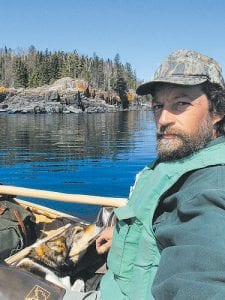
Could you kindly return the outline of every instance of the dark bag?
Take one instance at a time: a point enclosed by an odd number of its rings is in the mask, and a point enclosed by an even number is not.
[[[62,300],[65,293],[65,290],[52,283],[46,281],[38,277],[34,276],[28,272],[9,266],[0,265],[0,299],[9,300],[15,299],[18,300],[27,300],[32,299],[47,300],[45,299],[52,300]]]
[[[35,219],[32,213],[18,204],[9,196],[1,196],[0,199],[0,261],[14,254],[18,251],[31,244],[37,239]]]

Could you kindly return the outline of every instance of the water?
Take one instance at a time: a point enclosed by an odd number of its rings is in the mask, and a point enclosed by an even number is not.
[[[38,115],[0,115],[0,180],[3,184],[68,193],[118,197],[128,197],[130,186],[134,183],[135,174],[151,161],[155,156],[155,131],[151,111],[133,112],[125,112],[98,114]],[[88,219],[93,219],[99,210],[98,206],[65,203],[34,199],[23,198],[40,204]]]

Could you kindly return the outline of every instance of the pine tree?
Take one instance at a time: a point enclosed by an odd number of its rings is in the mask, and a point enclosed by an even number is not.
[[[123,74],[118,74],[115,87],[114,90],[116,91],[120,98],[121,99],[122,107],[125,109],[129,107],[129,103],[127,95],[128,90],[127,85],[127,83],[122,75]]]
[[[122,107],[125,109],[129,107],[129,103],[127,95],[128,89],[127,85],[127,81],[125,80],[124,71],[122,64],[121,65],[119,54],[117,54],[114,60],[116,72],[116,79],[114,89],[116,91],[120,98],[121,99]]]
[[[59,77],[59,71],[60,67],[59,58],[57,54],[58,53],[54,53],[50,56],[49,61],[49,71],[50,83],[51,83],[57,79],[59,79],[60,75]]]
[[[125,74],[129,90],[130,89],[136,89],[136,83],[137,81],[135,72],[133,72],[132,67],[130,63],[126,62],[125,67]]]
[[[28,75],[27,68],[25,64],[21,59],[20,57],[17,57],[14,62],[13,65],[14,76],[15,76],[14,82],[14,86],[18,88],[18,87],[22,87],[26,88],[28,85]]]

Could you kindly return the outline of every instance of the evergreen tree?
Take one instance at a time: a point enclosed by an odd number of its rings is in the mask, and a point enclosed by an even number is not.
[[[129,107],[129,103],[127,95],[128,90],[127,87],[127,83],[122,75],[123,74],[118,74],[116,84],[114,90],[116,91],[120,98],[121,99],[122,107],[125,109]]]
[[[59,57],[58,57],[57,53],[54,53],[50,56],[49,61],[49,71],[50,83],[51,83],[57,79],[59,79],[60,78],[59,73],[60,65],[59,61]]]
[[[136,83],[137,81],[135,72],[133,72],[132,67],[130,63],[126,62],[125,67],[125,74],[128,86],[131,89],[136,89]]]
[[[25,64],[21,59],[20,57],[17,57],[14,62],[13,64],[14,78],[14,86],[17,87],[22,87],[26,88],[28,85],[28,75],[27,68]]]
[[[114,89],[117,93],[119,96],[121,100],[122,106],[124,109],[128,108],[129,104],[128,98],[127,95],[128,90],[127,83],[124,73],[124,69],[120,61],[119,53],[118,55],[117,53],[114,60],[115,64],[116,74],[116,79]]]

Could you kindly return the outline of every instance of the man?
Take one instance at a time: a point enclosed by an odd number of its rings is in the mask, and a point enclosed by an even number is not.
[[[127,206],[114,210],[118,220],[114,230],[112,246],[108,256],[108,270],[101,282],[101,293],[91,295],[84,299],[147,299],[225,299],[225,136],[225,86],[219,65],[212,59],[194,51],[180,50],[173,53],[163,62],[154,75],[153,80],[138,87],[137,93],[141,95],[152,94],[152,105],[157,131],[157,146],[158,158],[138,175],[135,185]],[[100,254],[110,248],[111,238],[109,230],[97,240],[96,246]]]

